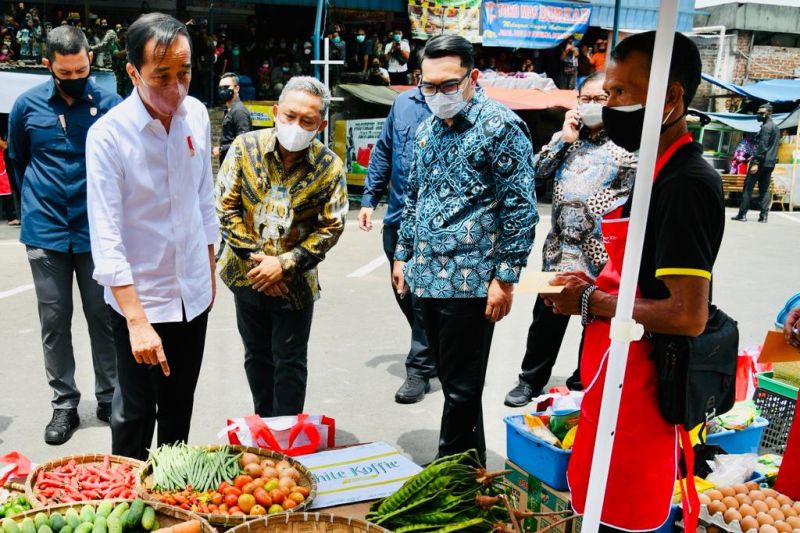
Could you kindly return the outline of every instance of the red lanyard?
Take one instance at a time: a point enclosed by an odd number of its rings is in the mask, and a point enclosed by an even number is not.
[[[679,148],[694,141],[691,134],[687,132],[680,137],[671,145],[668,148],[662,155],[658,157],[655,168],[654,181],[655,181],[663,168]]]

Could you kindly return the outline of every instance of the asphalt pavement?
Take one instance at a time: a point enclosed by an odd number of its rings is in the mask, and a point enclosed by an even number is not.
[[[404,361],[410,342],[410,331],[390,292],[389,269],[383,258],[379,223],[371,233],[360,232],[356,224],[357,211],[351,211],[345,234],[321,266],[322,299],[316,305],[310,343],[307,412],[330,415],[336,419],[337,444],[377,441],[391,442],[418,463],[428,463],[436,453],[442,398],[438,382],[422,402],[411,405],[395,404],[393,396],[405,377]],[[24,247],[17,242],[19,230],[0,225],[0,454],[17,449],[38,462],[66,455],[110,451],[110,429],[94,417],[93,377],[87,330],[76,286],[72,333],[77,367],[77,382],[84,395],[80,405],[81,427],[67,444],[54,448],[43,443],[44,428],[51,416],[51,393],[45,377],[35,296]],[[739,321],[742,347],[759,344],[788,296],[800,290],[800,213],[772,212],[769,224],[727,222],[724,243],[715,269],[713,289],[715,303]],[[230,293],[220,282],[216,304],[210,318],[204,361],[195,399],[190,442],[195,444],[222,443],[227,419],[252,413],[252,403],[243,367],[243,354]],[[525,411],[503,406],[504,395],[514,385],[524,351],[534,298],[531,294],[517,294],[511,314],[496,326],[483,402],[490,468],[500,466],[505,456],[505,416]],[[576,366],[580,329],[579,320],[571,321],[551,383],[561,384]],[[542,241],[550,227],[549,206],[541,206],[542,217],[529,267],[540,269]]]

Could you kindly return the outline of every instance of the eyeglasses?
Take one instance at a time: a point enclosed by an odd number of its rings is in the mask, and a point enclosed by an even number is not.
[[[437,85],[425,82],[420,82],[418,86],[423,96],[433,96],[440,92],[445,95],[452,95],[459,92],[461,84],[470,74],[469,72],[461,78],[457,80],[449,80]]]
[[[601,104],[605,104],[608,100],[608,95],[599,95],[593,96],[583,95],[578,97],[578,101],[583,104],[596,103]]]

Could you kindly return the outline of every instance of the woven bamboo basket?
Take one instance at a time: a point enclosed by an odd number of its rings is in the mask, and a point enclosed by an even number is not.
[[[106,454],[85,454],[87,455],[67,456],[41,464],[31,471],[25,483],[25,494],[35,510],[45,506],[38,499],[38,492],[35,487],[37,478],[40,472],[49,471],[66,464],[73,460],[78,464],[93,463],[102,464],[107,456],[112,464],[127,464],[132,466],[136,470],[141,470],[144,464],[143,462],[128,457]],[[137,492],[137,487],[135,486],[130,489],[135,493]],[[57,504],[61,502],[50,502],[53,504]]]
[[[247,522],[232,529],[227,533],[347,533],[351,532],[362,533],[370,532],[379,533],[391,533],[387,529],[361,520],[321,513],[299,512],[265,516]]]
[[[309,495],[306,500],[296,506],[290,512],[302,512],[307,510],[317,493],[317,485],[315,477],[305,466],[291,457],[281,453],[264,449],[231,445],[227,447],[234,453],[245,452],[252,453],[266,459],[267,458],[277,461],[286,460],[301,473],[301,478],[298,484],[308,489]],[[212,524],[224,528],[230,528],[261,517],[255,516],[231,516],[219,514],[196,513]],[[152,464],[149,459],[141,469],[139,480],[139,490],[142,497],[148,501],[158,501],[151,491],[153,485],[152,472]],[[206,447],[211,450],[222,447],[215,445]]]
[[[26,495],[26,490],[25,485],[17,483],[8,482],[1,487],[16,497],[22,495]]]
[[[201,529],[202,533],[218,533],[216,529],[204,519],[196,514],[179,508],[155,502],[145,502],[155,510],[157,519],[160,527],[167,527],[191,520],[198,520],[201,525]],[[89,504],[96,506],[103,502],[99,501],[84,502],[53,505],[31,510],[14,516],[14,520],[18,522],[27,517],[33,518],[37,513],[42,512],[49,514],[57,511],[63,515],[68,509],[73,508],[77,511],[80,511],[84,505]],[[117,504],[126,501],[130,503],[133,500],[108,500]]]

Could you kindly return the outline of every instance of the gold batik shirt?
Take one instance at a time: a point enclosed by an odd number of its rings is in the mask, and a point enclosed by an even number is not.
[[[344,229],[348,205],[346,176],[341,159],[316,139],[290,171],[285,170],[279,154],[276,130],[272,128],[243,134],[235,139],[220,169],[216,189],[216,203],[222,237],[226,245],[218,264],[220,278],[234,291],[252,286],[246,274],[257,264],[249,256],[259,252],[278,258],[284,270],[284,279],[290,289],[284,303],[291,309],[302,309],[320,298],[317,266],[336,243]]]

